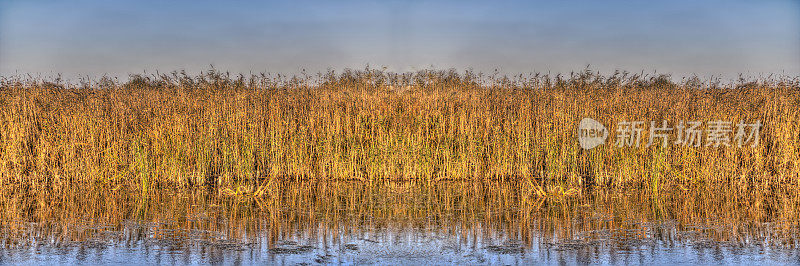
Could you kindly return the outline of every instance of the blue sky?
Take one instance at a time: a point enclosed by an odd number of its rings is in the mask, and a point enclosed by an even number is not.
[[[720,75],[733,79],[740,73],[750,76],[777,74],[800,75],[800,1],[665,1],[658,3],[639,1],[564,1],[555,2],[494,1],[300,1],[256,3],[244,1],[28,1],[0,0],[0,76],[26,73],[45,76],[61,73],[67,77],[108,75],[124,77],[132,73],[181,70],[196,73],[213,65],[218,69],[244,73],[298,73],[302,68],[312,72],[346,68],[383,67],[396,71],[410,71],[432,67],[466,69],[489,72],[495,69],[508,74],[534,72],[563,73],[587,67],[606,73],[616,70],[656,72],[682,76],[696,74],[701,76]]]

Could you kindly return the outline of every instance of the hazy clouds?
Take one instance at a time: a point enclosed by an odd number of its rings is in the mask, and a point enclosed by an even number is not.
[[[0,5],[0,74],[29,73],[97,76],[104,74],[123,76],[144,71],[205,70],[212,64],[218,69],[236,72],[273,72],[294,73],[303,68],[312,71],[373,66],[405,71],[429,67],[503,71],[507,73],[532,72],[565,72],[582,69],[588,64],[600,71],[622,70],[669,73],[679,76],[692,74],[736,76],[736,74],[783,73],[794,75],[800,74],[800,4],[796,1],[706,1],[702,4],[686,1],[672,1],[656,4],[625,2],[572,2],[565,4],[517,2],[433,2],[396,1],[384,2],[349,1],[341,2],[323,1],[280,3],[173,1],[130,1],[124,4],[119,1],[3,1]]]

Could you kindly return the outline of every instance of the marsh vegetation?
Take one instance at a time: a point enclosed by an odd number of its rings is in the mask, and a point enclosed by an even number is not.
[[[588,71],[562,76],[532,75],[506,76],[427,70],[414,73],[396,73],[367,69],[296,76],[266,75],[238,76],[213,70],[195,77],[180,73],[132,76],[125,84],[106,78],[69,85],[59,80],[4,78],[0,87],[0,181],[4,186],[21,185],[31,189],[100,184],[113,188],[124,186],[144,191],[178,187],[192,189],[204,186],[234,194],[262,195],[274,180],[356,180],[363,182],[398,180],[429,182],[445,180],[493,181],[506,180],[524,183],[541,195],[578,193],[591,189],[647,188],[656,193],[663,188],[689,188],[696,185],[724,185],[733,191],[770,190],[800,186],[800,80],[784,77],[723,84],[691,78],[675,84],[668,76],[620,73],[604,76]],[[728,147],[647,146],[618,148],[608,144],[585,152],[577,144],[576,127],[582,117],[591,117],[609,126],[612,133],[616,122],[637,120],[654,121],[759,121],[763,125],[756,148]]]
[[[400,264],[448,263],[459,264],[600,263],[796,263],[800,218],[800,79],[786,77],[738,81],[726,84],[692,78],[676,82],[667,76],[618,73],[605,77],[590,71],[552,76],[535,74],[506,76],[431,70],[403,74],[367,69],[296,76],[268,75],[240,76],[213,70],[194,77],[181,73],[133,76],[123,83],[108,78],[70,83],[55,79],[5,77],[0,84],[0,263],[195,263],[199,262],[301,264],[313,263]],[[618,121],[760,121],[762,127],[755,147],[724,146],[648,145],[618,147],[609,143],[586,151],[578,145],[577,125],[584,116],[598,120],[613,132]]]

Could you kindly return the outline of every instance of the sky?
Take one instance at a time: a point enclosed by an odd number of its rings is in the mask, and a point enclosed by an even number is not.
[[[292,1],[280,2],[218,1],[121,1],[80,0],[76,1],[0,0],[0,76],[30,74],[35,76],[98,77],[103,75],[126,77],[130,74],[179,71],[197,73],[211,68],[238,73],[298,73],[304,69],[309,72],[386,67],[390,71],[413,71],[423,69],[454,69],[512,74],[536,72],[545,73],[566,73],[589,68],[606,74],[616,70],[689,76],[755,77],[773,74],[800,76],[800,1],[520,1]]]

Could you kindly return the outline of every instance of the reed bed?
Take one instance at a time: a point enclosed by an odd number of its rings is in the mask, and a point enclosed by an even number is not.
[[[34,189],[80,186],[85,183],[102,184],[112,188],[129,187],[145,192],[166,187],[194,188],[209,187],[232,194],[264,195],[274,180],[356,180],[370,183],[397,180],[432,182],[444,180],[517,181],[526,184],[539,195],[580,193],[589,189],[645,188],[657,193],[666,188],[689,189],[698,185],[726,185],[733,191],[797,189],[800,178],[800,80],[789,77],[738,81],[727,84],[693,78],[674,83],[668,76],[621,73],[605,76],[589,71],[553,76],[536,74],[512,76],[488,75],[466,72],[427,70],[411,73],[395,73],[369,69],[295,76],[265,75],[239,76],[212,70],[194,77],[181,73],[133,76],[125,83],[106,78],[72,84],[63,81],[6,77],[0,81],[0,183]],[[613,137],[618,121],[659,121],[761,121],[762,126],[757,147],[688,147],[679,145],[626,147],[615,147]],[[577,123],[586,116],[604,123],[612,134],[606,144],[588,151],[578,147]]]

